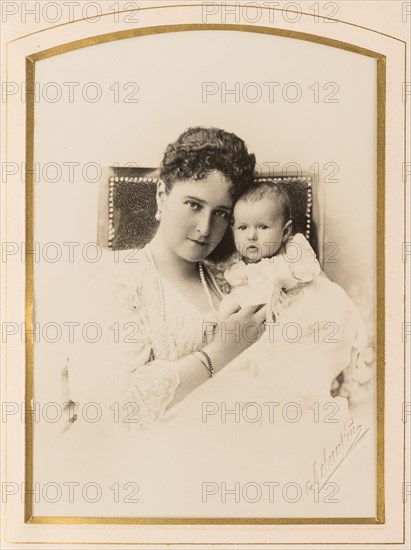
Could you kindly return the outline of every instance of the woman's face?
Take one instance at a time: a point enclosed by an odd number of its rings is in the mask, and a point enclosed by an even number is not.
[[[231,183],[219,172],[215,171],[206,176],[203,180],[185,180],[175,182],[170,192],[166,192],[164,184],[160,184],[157,194],[157,200],[161,215],[160,231],[167,247],[178,256],[187,261],[196,262],[208,256],[220,242],[229,224],[233,206],[233,201],[230,191]]]

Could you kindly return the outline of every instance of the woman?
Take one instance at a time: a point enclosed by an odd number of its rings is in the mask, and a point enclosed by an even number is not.
[[[216,310],[223,295],[212,272],[203,262],[207,257],[224,257],[224,244],[235,200],[252,181],[255,159],[241,139],[220,129],[190,128],[167,148],[161,166],[161,181],[157,193],[159,227],[154,239],[129,262],[129,251],[114,260],[111,252],[98,267],[98,274],[90,277],[90,284],[85,293],[86,299],[75,317],[97,320],[101,326],[101,338],[97,343],[80,342],[71,357],[69,366],[70,400],[81,405],[91,401],[98,403],[108,422],[120,422],[128,427],[144,428],[162,417],[168,407],[180,401],[195,388],[202,384],[253,343],[249,335],[244,338],[241,328],[251,323],[263,326],[266,309],[251,307],[232,312],[218,327]],[[210,326],[216,326],[215,333],[228,336],[210,341]],[[85,415],[76,414],[79,421]]]
[[[153,241],[136,254],[127,251],[119,258],[110,252],[85,291],[86,300],[74,320],[99,321],[102,335],[97,343],[77,343],[69,367],[70,399],[78,403],[77,421],[48,457],[42,457],[45,483],[63,477],[86,485],[93,478],[106,490],[106,498],[91,505],[76,500],[65,515],[108,515],[160,517],[205,517],[310,516],[314,500],[319,517],[355,514],[349,470],[341,468],[340,477],[333,477],[340,488],[341,509],[317,494],[340,463],[328,465],[327,453],[333,453],[342,433],[347,438],[354,429],[323,417],[331,411],[306,408],[302,420],[294,418],[300,403],[279,400],[277,370],[279,365],[291,397],[305,392],[314,372],[302,359],[288,374],[287,351],[273,358],[273,383],[269,375],[256,376],[248,369],[236,369],[234,360],[253,343],[251,327],[262,327],[266,316],[265,308],[251,307],[226,313],[226,318],[217,325],[217,310],[222,294],[208,259],[224,257],[226,237],[234,202],[252,180],[255,160],[238,137],[216,129],[191,128],[165,151],[157,195],[159,227]],[[138,486],[137,500],[117,499],[115,508],[107,506],[114,488],[132,489]],[[110,439],[100,437],[102,425],[112,433]],[[364,503],[356,493],[359,510],[363,511]],[[53,515],[56,511],[44,509],[43,515]],[[259,344],[251,351],[259,358]],[[210,380],[210,374],[221,372],[218,376]],[[262,329],[253,333],[261,337]]]

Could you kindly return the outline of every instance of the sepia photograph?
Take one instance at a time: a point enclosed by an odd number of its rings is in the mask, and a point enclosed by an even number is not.
[[[400,190],[388,187],[386,176],[398,173],[385,159],[391,153],[396,119],[387,104],[387,79],[397,77],[383,52],[354,33],[348,40],[331,12],[300,14],[299,5],[278,10],[257,2],[204,2],[174,10],[127,4],[105,20],[83,2],[82,33],[63,26],[61,39],[29,44],[19,65],[24,82],[7,82],[8,129],[13,128],[13,104],[22,103],[26,131],[19,139],[26,152],[21,163],[9,153],[4,174],[21,186],[10,187],[11,197],[24,202],[24,209],[14,221],[22,235],[10,231],[2,248],[20,289],[22,317],[7,317],[2,339],[24,359],[16,373],[10,360],[8,374],[24,403],[6,396],[1,419],[10,431],[21,420],[25,454],[8,468],[24,471],[23,482],[9,480],[2,493],[12,508],[23,505],[24,523],[61,527],[120,526],[204,529],[224,526],[289,529],[300,527],[378,529],[394,509],[386,506],[390,472],[403,473],[383,443],[390,436],[400,450],[400,435],[411,408],[403,395],[399,339],[387,327],[387,311],[401,303],[387,298],[394,293],[393,257],[386,225],[387,213],[400,224]],[[407,494],[405,479],[394,486],[397,494]],[[396,324],[406,337],[407,324]],[[391,427],[398,412],[398,432]],[[24,386],[13,381],[24,376]]]
[[[179,517],[311,517],[332,517],[374,517],[376,513],[376,399],[375,352],[377,156],[376,141],[378,59],[344,49],[270,34],[203,29],[133,37],[83,48],[36,61],[35,82],[40,94],[35,110],[34,163],[43,168],[34,184],[34,239],[43,261],[34,262],[34,320],[42,337],[34,346],[34,394],[39,403],[51,403],[34,429],[34,479],[42,487],[55,480],[78,479],[81,488],[93,473],[99,486],[128,487],[135,503],[109,507],[108,498],[94,502],[34,501],[34,515],[91,515],[91,511],[109,515]],[[358,128],[349,141],[343,129],[348,123]],[[46,99],[62,91],[58,103]],[[73,171],[60,174],[53,164]]]

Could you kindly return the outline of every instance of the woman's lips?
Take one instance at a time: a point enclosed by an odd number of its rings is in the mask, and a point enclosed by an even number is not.
[[[209,243],[207,242],[199,241],[192,239],[189,238],[188,240],[195,244],[199,245],[200,246],[204,247],[208,246]]]

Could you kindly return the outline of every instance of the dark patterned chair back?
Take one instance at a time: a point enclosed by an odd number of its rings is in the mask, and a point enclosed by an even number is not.
[[[114,250],[141,248],[152,239],[159,223],[155,220],[156,206],[156,190],[159,179],[158,169],[148,169],[144,171],[145,175],[141,175],[142,169],[127,170],[127,175],[118,175],[110,177],[109,189],[108,247]],[[318,254],[318,242],[316,225],[313,219],[313,195],[311,178],[307,176],[300,176],[290,177],[277,176],[273,177],[256,177],[255,182],[273,182],[283,184],[290,199],[294,232],[299,232],[304,234],[310,242],[314,249]]]

